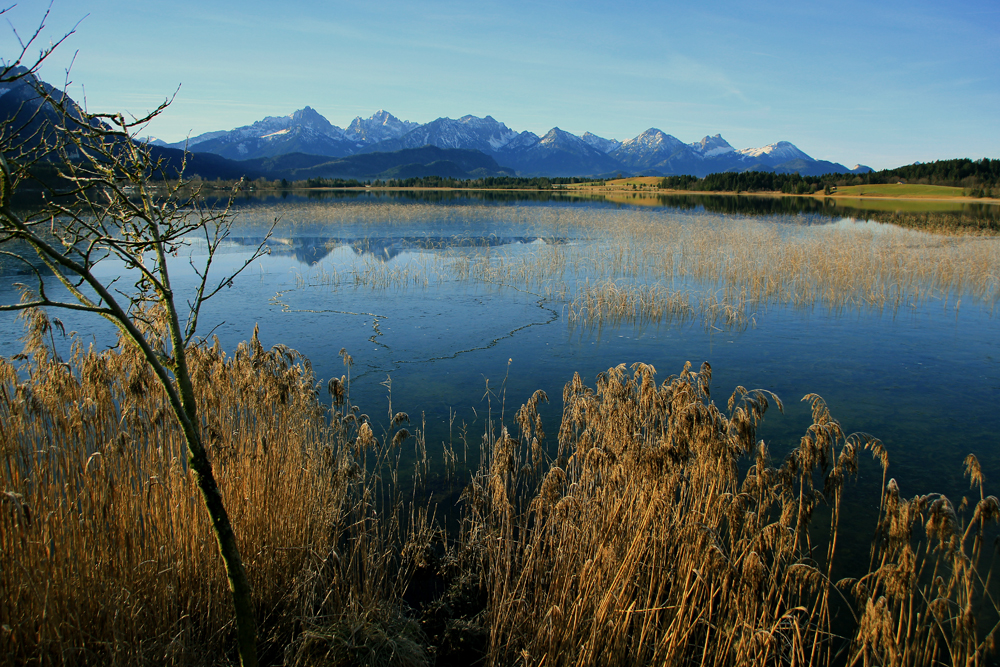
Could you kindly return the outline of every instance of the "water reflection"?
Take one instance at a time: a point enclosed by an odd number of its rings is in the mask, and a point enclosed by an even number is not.
[[[564,245],[570,240],[564,237],[518,236],[487,235],[483,236],[399,236],[348,238],[332,236],[274,236],[268,241],[272,256],[292,256],[302,265],[315,266],[339,248],[347,247],[358,257],[389,261],[406,252],[417,251],[445,250],[459,248],[490,248],[513,245]],[[236,246],[254,248],[265,240],[263,236],[244,236],[240,237],[230,237],[229,242]]]
[[[806,216],[814,219],[813,224],[822,223],[824,218],[840,219],[844,217],[882,222],[913,228],[958,228],[1000,233],[1000,204],[958,200],[949,201],[795,196],[761,196],[722,194],[661,194],[654,192],[621,193],[579,192],[560,190],[531,192],[519,191],[433,190],[368,190],[322,190],[243,193],[239,200],[240,207],[268,205],[276,203],[315,202],[427,203],[456,206],[489,204],[506,205],[534,205],[550,203],[619,207],[649,206],[687,212],[700,212],[756,217],[765,216]]]
[[[665,378],[688,362],[711,361],[714,393],[722,402],[737,385],[772,389],[786,401],[786,415],[770,414],[760,435],[779,459],[810,424],[808,410],[795,402],[808,391],[822,394],[847,431],[864,430],[881,437],[891,451],[893,474],[907,494],[933,490],[962,495],[969,486],[961,477],[961,460],[970,451],[978,456],[988,477],[1000,478],[1000,411],[1000,335],[995,312],[998,301],[996,239],[933,236],[871,223],[845,223],[843,219],[882,220],[903,226],[930,226],[950,220],[992,230],[998,207],[972,203],[957,211],[860,211],[818,198],[768,198],[709,195],[645,197],[656,206],[645,209],[608,198],[573,197],[564,193],[352,192],[256,195],[239,200],[238,223],[219,268],[238,264],[276,217],[282,222],[266,256],[202,313],[230,351],[258,325],[264,345],[281,343],[305,353],[322,381],[346,373],[337,351],[345,347],[355,360],[351,398],[376,418],[386,403],[385,378],[391,375],[394,407],[424,417],[428,446],[451,442],[461,427],[473,443],[483,427],[485,380],[502,387],[509,413],[540,387],[554,400],[543,416],[550,432],[558,430],[562,386],[577,371],[591,385],[596,374],[620,363],[648,362]],[[644,308],[643,298],[667,296],[639,289],[656,282],[726,315],[728,305],[743,307],[753,323],[747,327],[706,326],[701,319],[614,319],[627,307]],[[615,309],[602,330],[570,325],[573,299],[596,290],[591,312],[608,304]],[[0,355],[16,354],[21,327],[8,312],[0,320]],[[115,333],[67,313],[66,328],[88,332],[102,346]],[[177,259],[177,291],[192,286],[183,257]],[[16,302],[17,294],[9,277],[0,282],[0,297]],[[823,289],[823,275],[837,279],[840,291]]]

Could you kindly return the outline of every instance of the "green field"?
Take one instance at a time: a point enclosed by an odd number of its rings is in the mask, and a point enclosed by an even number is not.
[[[957,187],[911,184],[872,184],[870,185],[845,186],[836,188],[836,194],[853,196],[894,197],[942,197],[947,198],[964,196],[963,188]]]

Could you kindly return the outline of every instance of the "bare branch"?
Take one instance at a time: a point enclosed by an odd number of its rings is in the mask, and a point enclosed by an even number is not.
[[[235,191],[224,208],[206,208],[198,190],[188,194],[184,189],[185,154],[176,184],[160,187],[150,179],[165,176],[165,162],[134,134],[166,109],[173,97],[145,115],[128,118],[123,114],[91,114],[61,93],[32,78],[38,101],[25,128],[38,121],[40,129],[27,139],[20,134],[0,133],[0,255],[28,265],[37,287],[34,291],[24,286],[19,304],[0,304],[0,312],[45,307],[93,313],[108,319],[141,353],[163,389],[184,434],[190,466],[198,482],[228,574],[235,608],[242,664],[256,665],[255,622],[249,584],[235,536],[219,493],[203,439],[202,422],[186,353],[194,338],[202,305],[267,251],[267,237],[244,264],[211,286],[208,279],[215,256],[229,235]],[[189,244],[194,234],[205,234],[207,257],[195,271],[199,283],[187,303],[186,322],[182,325],[177,306],[179,297],[173,290],[168,259]],[[12,192],[25,178],[43,179],[34,172],[41,167],[49,175],[47,189],[54,195],[29,214],[19,215],[10,207]],[[20,42],[22,53],[13,63],[0,66],[0,83],[31,75],[65,38],[43,51],[28,71],[15,70],[44,29],[44,19],[32,37]],[[123,261],[124,274],[109,280],[100,280],[95,268],[110,257]],[[50,276],[66,289],[70,297],[52,298],[46,292],[46,278]],[[10,244],[25,243],[23,251]],[[153,331],[161,323],[163,334]]]
[[[20,51],[13,61],[0,60],[0,82],[6,82],[15,81],[31,74],[35,74],[46,59],[50,57],[70,36],[74,34],[80,25],[90,14],[85,15],[66,33],[56,41],[41,49],[38,56],[28,65],[24,65],[28,52],[36,41],[40,38],[46,27],[46,22],[51,14],[52,2],[50,2],[48,7],[33,33],[27,40],[23,40],[14,26],[9,23],[12,32],[19,43]],[[6,13],[15,7],[12,5],[0,11],[0,15]],[[14,72],[18,67],[24,67],[26,71]]]

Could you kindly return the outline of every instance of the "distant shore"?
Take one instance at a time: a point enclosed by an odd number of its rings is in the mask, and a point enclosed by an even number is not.
[[[644,176],[601,181],[565,184],[554,183],[551,187],[485,187],[407,186],[376,184],[308,187],[296,186],[261,186],[259,182],[249,182],[243,191],[260,193],[269,192],[496,192],[501,193],[530,192],[587,196],[602,196],[612,201],[642,205],[654,205],[659,196],[716,196],[770,198],[805,198],[817,200],[831,200],[850,207],[850,203],[880,202],[947,203],[955,204],[976,203],[991,205],[1000,204],[1000,197],[976,197],[966,194],[963,188],[957,187],[901,183],[840,186],[828,193],[820,190],[813,193],[790,193],[778,191],[751,191],[696,190],[660,188],[661,177]],[[209,181],[202,185],[212,189],[220,189]]]
[[[664,189],[658,188],[661,177],[634,177],[614,180],[598,186],[576,185],[554,188],[563,191],[578,191],[619,194],[630,193],[652,195],[716,195],[770,197],[795,197],[819,199],[850,200],[876,200],[964,202],[1000,203],[1000,197],[973,197],[965,195],[961,187],[935,186],[915,184],[863,185],[839,187],[829,194],[819,191],[815,193],[791,194],[778,191],[764,191],[746,192]]]
[[[1000,197],[973,197],[961,194],[961,188],[950,188],[942,186],[917,186],[921,188],[939,188],[943,190],[958,190],[958,193],[938,193],[916,192],[901,189],[897,192],[888,192],[884,189],[896,186],[850,186],[838,189],[829,194],[819,191],[815,193],[793,194],[776,191],[762,191],[746,192],[664,189],[640,181],[647,179],[657,182],[661,179],[654,177],[639,177],[601,185],[582,184],[569,186],[555,186],[551,189],[525,188],[499,188],[477,187],[463,188],[441,187],[414,187],[370,186],[339,188],[286,188],[290,191],[355,191],[430,192],[434,191],[449,192],[475,191],[480,192],[546,192],[571,194],[636,195],[643,198],[655,197],[659,195],[684,196],[692,195],[701,196],[707,195],[774,198],[789,197],[820,199],[871,201],[875,200],[929,202],[959,202],[1000,204]],[[630,187],[635,182],[636,188]]]

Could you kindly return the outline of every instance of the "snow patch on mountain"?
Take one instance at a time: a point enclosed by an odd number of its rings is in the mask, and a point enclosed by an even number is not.
[[[516,137],[518,133],[510,129],[505,125],[497,121],[489,115],[483,118],[479,118],[471,115],[466,115],[459,119],[459,122],[464,124],[480,135],[486,134],[486,141],[495,152],[500,149]]]
[[[614,139],[607,139],[593,134],[588,131],[583,134],[580,138],[590,146],[605,153],[609,153],[615,150],[621,146],[622,142]]]
[[[547,146],[557,142],[567,134],[558,127],[554,127],[541,138],[539,142],[540,145]]]
[[[494,151],[498,150],[507,144],[514,137],[510,136],[503,136],[499,137],[491,135],[487,140],[490,145]],[[516,133],[513,134],[516,136]]]
[[[372,144],[387,140],[396,139],[419,127],[419,123],[401,120],[383,109],[380,109],[367,119],[363,119],[359,116],[354,119],[345,131],[346,138],[365,144]]]
[[[712,136],[706,136],[701,141],[690,144],[695,153],[707,158],[710,157],[716,157],[730,153],[734,153],[735,149],[719,134]]]
[[[765,157],[772,161],[777,161],[781,162],[798,159],[812,160],[812,158],[787,141],[781,141],[759,148],[748,148],[740,150],[737,152],[748,157],[757,158]]]
[[[644,154],[666,150],[675,150],[684,146],[682,142],[674,136],[666,134],[657,128],[650,128],[636,137],[622,142],[620,149],[632,153],[640,153]]]
[[[345,133],[343,129],[332,124],[323,116],[309,106],[307,106],[302,109],[293,112],[290,116],[289,126],[299,126],[311,129],[323,135],[343,140]]]

